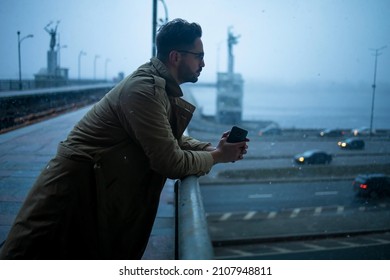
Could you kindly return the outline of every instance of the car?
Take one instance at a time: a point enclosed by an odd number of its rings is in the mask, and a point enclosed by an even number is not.
[[[339,141],[338,144],[338,146],[342,149],[356,150],[360,150],[364,149],[365,145],[365,144],[364,140],[357,138],[347,138],[347,139]]]
[[[321,131],[320,130],[319,136],[323,137],[327,136],[328,137],[340,137],[344,136],[345,133],[346,132],[340,129],[326,129]]]
[[[281,135],[282,133],[282,131],[280,127],[274,126],[269,126],[259,130],[258,136],[273,135]]]
[[[390,194],[390,177],[385,174],[379,173],[375,174],[359,174],[353,181],[352,186],[353,184],[353,189],[357,196],[370,197],[374,197],[382,195],[386,195]]]
[[[318,150],[309,150],[302,153],[298,154],[294,156],[294,161],[299,164],[329,164],[332,160],[332,155],[324,151]]]
[[[352,129],[351,133],[355,136],[359,136],[370,135],[370,128],[368,127],[359,127],[361,128]],[[377,133],[376,132],[373,128],[372,133],[373,134]]]

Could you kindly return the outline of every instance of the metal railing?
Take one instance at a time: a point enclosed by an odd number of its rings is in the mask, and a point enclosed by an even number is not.
[[[187,260],[202,260],[213,259],[213,248],[209,233],[199,185],[198,177],[194,176],[189,176],[181,180],[178,180],[175,185],[176,213],[176,259]]]

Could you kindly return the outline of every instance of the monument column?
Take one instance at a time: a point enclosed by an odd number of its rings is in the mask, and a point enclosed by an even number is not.
[[[59,21],[57,21],[57,25],[53,28],[49,28],[49,26],[53,23],[51,22],[47,25],[46,25],[44,29],[49,33],[50,37],[50,49],[47,53],[47,74],[49,75],[56,76],[56,72],[58,67],[58,63],[57,59],[58,55],[57,56],[57,51],[54,50],[56,43],[57,28],[59,23]]]

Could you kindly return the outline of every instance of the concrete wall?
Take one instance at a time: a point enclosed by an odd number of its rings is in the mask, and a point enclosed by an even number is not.
[[[0,94],[0,132],[3,132],[13,128],[45,118],[57,114],[92,104],[100,100],[115,84],[105,84],[101,85],[57,88],[36,90],[32,91],[21,91],[13,93],[11,92]]]

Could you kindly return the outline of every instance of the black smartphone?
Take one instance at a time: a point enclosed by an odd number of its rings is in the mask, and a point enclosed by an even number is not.
[[[227,142],[231,143],[235,143],[244,141],[245,140],[248,133],[248,131],[244,129],[240,128],[236,126],[233,126],[231,130],[227,139]]]

